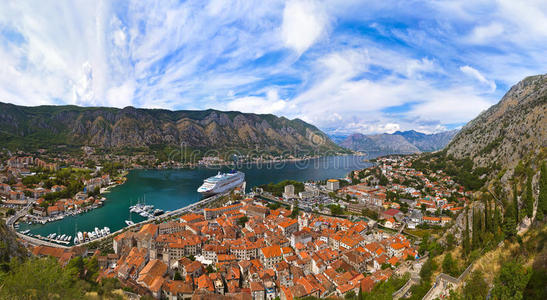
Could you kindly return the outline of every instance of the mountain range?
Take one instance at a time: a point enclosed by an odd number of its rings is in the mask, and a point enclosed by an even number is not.
[[[527,77],[512,87],[497,104],[482,113],[463,127],[446,148],[447,154],[458,159],[465,158],[471,158],[475,167],[498,170],[505,170],[500,177],[507,181],[511,177],[516,166],[523,161],[530,172],[538,170],[541,163],[547,156],[547,74]]]
[[[353,150],[369,153],[379,153],[380,155],[395,154],[408,154],[435,151],[444,148],[456,134],[459,131],[455,130],[432,134],[427,134],[412,130],[408,131],[397,131],[391,134],[383,133],[385,134],[366,135],[358,133],[353,134],[342,139],[340,136],[337,136],[338,144],[343,147]]]
[[[212,110],[194,111],[186,110],[174,111],[159,109],[138,109],[133,107],[117,108],[66,106],[47,106],[25,107],[0,102],[0,139],[6,147],[30,148],[47,147],[53,145],[91,146],[108,149],[117,148],[131,148],[177,146],[184,144],[191,148],[205,150],[254,150],[280,153],[297,149],[316,152],[344,150],[333,142],[321,130],[299,119],[289,119],[268,114],[255,114]]]

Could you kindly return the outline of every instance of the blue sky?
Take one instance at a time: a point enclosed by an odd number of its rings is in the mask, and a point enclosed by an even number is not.
[[[311,0],[267,1],[137,1],[10,1],[1,5],[0,16],[0,101],[24,105],[61,104],[178,109],[214,109],[275,114],[307,121],[330,133],[378,133],[412,129],[425,132],[435,132],[459,127],[499,100],[511,86],[526,76],[547,72],[547,1],[413,1],[409,0],[393,1],[315,1]]]

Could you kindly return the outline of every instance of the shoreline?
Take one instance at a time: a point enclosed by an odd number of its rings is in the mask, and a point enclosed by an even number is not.
[[[136,170],[148,170],[152,171],[171,170],[177,170],[184,169],[193,170],[201,168],[204,169],[208,168],[210,169],[213,167],[209,166],[202,165],[190,168],[186,167],[160,168],[134,168],[122,169],[120,174],[116,177],[117,179],[112,181],[113,184],[101,189],[102,190],[101,194],[105,194],[104,196],[108,197],[106,194],[111,192],[113,188],[121,186],[128,181],[127,176],[131,171]],[[274,166],[278,163],[292,162],[305,161],[310,161],[317,160],[321,158],[331,158],[341,157],[341,158],[354,156],[357,162],[358,159],[359,163],[363,163],[370,164],[363,161],[361,156],[350,154],[344,155],[336,155],[315,157],[311,157],[303,159],[297,159],[269,161],[253,162],[241,163],[240,165],[256,166],[258,163],[262,163]],[[198,201],[188,205],[183,208],[187,207],[193,204],[200,203],[207,199],[202,199]],[[85,213],[94,210],[93,209],[74,215],[77,216],[85,215]],[[348,173],[344,173],[346,174],[338,179],[344,179]],[[146,222],[149,220],[144,220],[135,224],[142,224],[142,222]],[[128,227],[125,226],[116,231],[123,230]],[[363,168],[367,166],[357,166],[357,168]],[[339,167],[333,167],[336,168],[345,168],[341,166]],[[313,164],[306,167],[313,167]],[[330,168],[332,168],[332,164],[329,164]],[[38,224],[40,227],[45,225]],[[162,215],[158,217],[165,217]],[[102,208],[101,206],[96,208]],[[222,167],[226,165],[221,165]],[[179,208],[178,210],[183,209]],[[97,239],[93,241],[97,241]]]
[[[353,156],[362,157],[366,155],[359,155],[354,153],[350,154],[345,153],[343,154],[320,156],[316,156],[303,158],[296,158],[276,160],[247,161],[242,161],[234,163],[238,166],[248,165],[249,166],[261,164],[271,164],[292,162],[309,161],[318,159],[322,158],[333,157],[338,157]],[[185,163],[178,166],[166,166],[144,167],[136,167],[126,169],[128,170],[136,170],[141,169],[151,170],[155,169],[159,170],[180,169],[192,169],[201,167],[206,168],[216,168],[230,166],[235,164],[232,162],[225,162],[223,163],[208,164],[192,163]],[[366,160],[362,159],[361,162],[367,162]]]

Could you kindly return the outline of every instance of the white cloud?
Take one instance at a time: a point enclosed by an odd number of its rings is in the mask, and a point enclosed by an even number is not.
[[[273,100],[266,98],[251,96],[246,97],[238,98],[232,101],[227,104],[226,109],[232,111],[237,111],[253,113],[262,114],[268,114],[283,113],[283,111],[287,105],[286,101],[280,99],[276,100]]]
[[[129,80],[120,85],[121,86],[112,87],[107,91],[106,96],[108,101],[108,105],[111,106],[121,108],[128,106],[133,106],[134,95],[136,87],[135,81]]]
[[[286,46],[292,48],[299,54],[303,53],[319,39],[326,29],[328,18],[322,7],[313,1],[309,0],[291,0],[286,3],[283,13],[283,21],[281,31],[283,40]]]
[[[409,117],[414,117],[424,121],[432,121],[437,120],[444,124],[451,124],[465,122],[477,116],[480,112],[489,107],[493,104],[491,100],[477,95],[472,87],[457,87],[446,90],[429,90],[428,100],[414,106],[406,115]]]
[[[126,44],[126,35],[124,31],[120,29],[118,30],[116,30],[113,35],[114,37],[114,44],[119,47],[124,47]]]
[[[467,65],[460,67],[460,70],[467,75],[472,77],[480,82],[489,86],[491,91],[495,91],[496,87],[496,86],[495,82],[487,80],[479,71],[474,68]]]
[[[5,3],[0,11],[0,100],[25,105],[72,103],[81,105],[128,106],[180,109],[216,108],[299,117],[332,132],[352,132],[372,133],[411,129],[434,132],[466,122],[500,98],[505,90],[525,76],[545,72],[547,65],[547,1],[423,1],[411,6],[396,0],[374,1],[322,1],[316,0],[262,1],[241,0],[225,1],[164,1],[154,2],[127,0],[123,3],[104,1],[77,3],[68,1],[43,4],[12,1]],[[15,40],[4,32],[15,32],[22,37]],[[393,27],[393,18],[401,25]]]
[[[502,24],[498,23],[491,23],[489,24],[475,27],[467,38],[470,43],[483,44],[490,42],[504,33],[504,28]]]
[[[90,103],[94,99],[93,82],[93,70],[89,62],[86,62],[82,65],[80,78],[73,85],[73,96],[72,103],[79,105],[85,105]]]

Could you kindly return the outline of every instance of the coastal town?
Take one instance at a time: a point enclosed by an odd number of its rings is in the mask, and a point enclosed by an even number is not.
[[[423,246],[420,231],[453,226],[456,217],[469,204],[472,193],[441,171],[425,173],[413,168],[411,156],[389,156],[376,159],[371,167],[350,172],[346,178],[333,178],[323,181],[301,183],[289,181],[283,182],[274,190],[268,185],[253,188],[246,193],[243,187],[221,197],[222,204],[196,207],[181,214],[143,222],[107,236],[98,244],[67,247],[23,241],[34,256],[54,256],[63,267],[79,256],[98,261],[97,281],[115,279],[130,293],[151,296],[157,299],[208,299],[214,296],[229,299],[296,299],[306,297],[343,297],[370,292],[382,282],[396,282],[399,296],[408,295],[408,287],[419,280],[421,268],[429,253]],[[17,155],[5,160],[2,165],[1,195],[3,208],[12,210],[6,217],[22,210],[20,222],[54,220],[60,216],[72,213],[82,213],[89,209],[99,207],[104,199],[98,195],[112,185],[123,184],[121,166],[113,173],[101,172],[102,167],[71,159],[57,159],[45,164],[41,158]],[[29,184],[28,177],[37,178],[41,172],[59,172],[59,164],[73,170],[77,168],[86,170],[80,178],[79,190],[63,200],[47,196],[68,189],[62,185],[51,185],[52,177]]]

